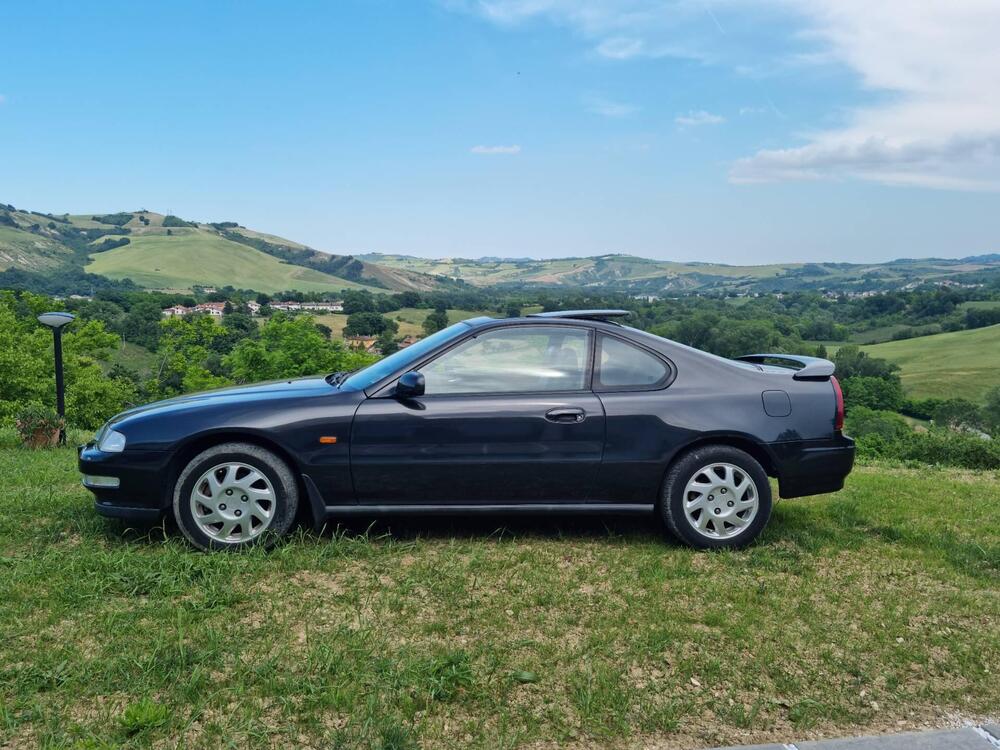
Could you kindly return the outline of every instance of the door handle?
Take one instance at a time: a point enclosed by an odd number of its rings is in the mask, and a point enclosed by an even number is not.
[[[570,424],[579,423],[585,420],[586,414],[584,410],[580,408],[570,407],[572,408],[558,408],[550,410],[545,414],[545,418],[551,422],[563,424]]]

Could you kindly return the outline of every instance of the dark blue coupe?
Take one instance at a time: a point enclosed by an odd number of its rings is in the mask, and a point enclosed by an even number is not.
[[[456,324],[357,372],[217,390],[149,404],[117,415],[79,453],[79,467],[102,515],[136,521],[154,521],[171,511],[185,536],[201,550],[231,549],[276,540],[301,516],[319,528],[332,516],[402,513],[643,513],[658,516],[676,537],[698,548],[742,547],[756,538],[768,521],[773,501],[769,477],[776,478],[782,498],[838,491],[853,466],[854,443],[842,433],[843,401],[832,363],[824,359],[760,353],[731,361],[618,324],[623,311],[578,311],[541,314],[503,320],[481,317]]]

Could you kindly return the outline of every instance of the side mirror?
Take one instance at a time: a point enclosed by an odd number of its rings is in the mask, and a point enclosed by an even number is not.
[[[395,396],[402,398],[414,398],[424,395],[425,391],[425,379],[423,374],[417,371],[409,371],[402,375],[399,379],[395,388]]]

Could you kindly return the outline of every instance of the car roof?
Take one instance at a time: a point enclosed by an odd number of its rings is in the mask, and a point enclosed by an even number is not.
[[[632,314],[628,311],[622,310],[601,310],[582,310],[533,313],[522,317],[512,318],[497,318],[484,316],[463,320],[465,324],[475,328],[486,326],[558,324],[567,324],[586,325],[594,327],[602,324],[611,328],[622,328],[621,324],[616,320]]]

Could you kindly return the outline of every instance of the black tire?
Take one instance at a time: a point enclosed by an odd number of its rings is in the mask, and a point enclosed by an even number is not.
[[[294,522],[298,505],[298,488],[294,475],[286,462],[270,451],[256,445],[244,443],[225,443],[208,449],[194,457],[182,471],[175,485],[173,504],[174,516],[181,531],[191,544],[204,551],[236,550],[258,545],[270,546],[287,533]],[[242,521],[230,518],[235,523],[249,522],[256,525],[253,531],[244,531],[241,525],[236,526],[241,530],[230,535],[230,539],[240,535],[253,536],[243,540],[226,541],[208,534],[203,527],[211,529],[212,524],[197,521],[194,516],[192,496],[196,483],[215,467],[220,467],[220,472],[215,476],[234,477],[233,481],[246,481],[250,474],[246,469],[240,469],[230,475],[222,467],[228,464],[248,467],[263,476],[264,481],[257,482],[253,491],[273,498],[273,502],[249,498],[250,503],[260,503],[260,507],[270,514],[266,522],[255,518],[251,512],[241,515]],[[219,494],[219,499],[231,504],[238,510],[224,509],[231,513],[243,514],[248,502],[238,489],[229,488],[227,498]],[[199,506],[202,512],[213,510],[206,506]],[[219,532],[224,528],[223,522],[218,522]]]
[[[670,468],[664,481],[659,506],[659,512],[669,531],[686,544],[697,549],[736,549],[744,547],[755,541],[767,524],[772,510],[772,494],[767,474],[756,460],[744,451],[725,445],[707,445],[692,450],[679,457]],[[756,509],[754,514],[727,506],[735,496],[730,492],[727,499],[706,493],[705,500],[712,496],[712,505],[694,512],[698,515],[693,521],[685,511],[685,491],[688,483],[698,478],[708,476],[702,471],[707,467],[726,463],[751,480],[756,500]],[[718,522],[730,536],[726,538],[713,538],[716,522],[711,515],[717,508],[722,516]],[[702,521],[701,512],[710,514],[705,516],[710,527],[700,532],[696,524]],[[738,523],[730,523],[725,517],[726,513],[742,515],[732,519]],[[751,519],[740,531],[737,525],[744,517]],[[742,496],[748,503],[749,490],[745,489]],[[691,498],[699,498],[695,491]]]

